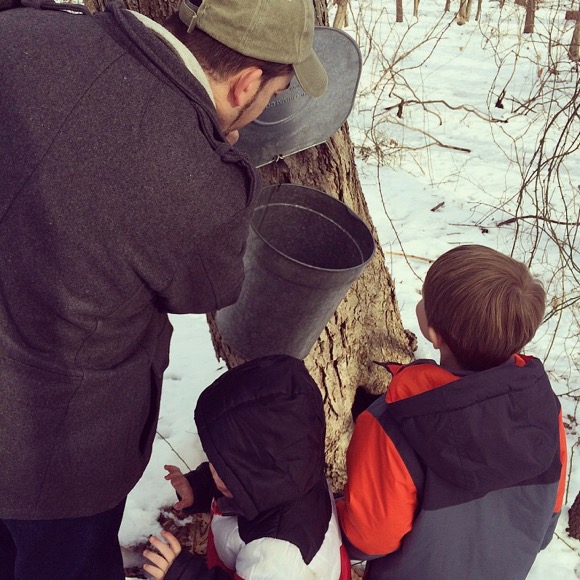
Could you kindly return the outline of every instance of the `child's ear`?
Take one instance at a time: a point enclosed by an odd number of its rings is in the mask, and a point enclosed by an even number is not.
[[[427,329],[427,338],[432,344],[434,348],[439,350],[445,343],[443,338],[440,333],[439,333],[433,328],[429,326]]]

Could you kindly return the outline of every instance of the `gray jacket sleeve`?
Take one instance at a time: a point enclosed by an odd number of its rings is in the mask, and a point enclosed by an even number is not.
[[[555,512],[552,517],[549,525],[539,550],[545,549],[549,544],[554,534],[556,526],[560,516],[560,512]]]
[[[198,251],[194,255],[183,257],[184,264],[179,266],[170,282],[159,294],[160,307],[166,312],[176,314],[189,313],[202,313],[214,311],[234,303],[238,298],[244,277],[243,255],[245,251],[249,228],[251,208],[237,214],[218,230],[198,240]]]

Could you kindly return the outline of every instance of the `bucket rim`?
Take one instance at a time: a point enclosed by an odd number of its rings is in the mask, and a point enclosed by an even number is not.
[[[341,205],[359,222],[363,225],[371,243],[370,251],[367,258],[355,265],[347,268],[325,268],[318,266],[311,265],[290,256],[277,248],[264,237],[255,227],[252,219],[250,223],[250,227],[257,237],[267,246],[276,253],[294,263],[307,268],[311,270],[325,272],[345,272],[354,271],[365,268],[376,252],[376,243],[371,231],[365,222],[347,205],[337,198],[319,189],[299,184],[287,183],[275,184],[265,187],[259,195],[263,195],[265,191],[286,188],[294,188],[307,190],[326,197]],[[335,221],[325,216],[331,222],[348,236],[357,246],[363,258],[364,256],[359,244],[356,241],[342,226]],[[261,204],[258,202],[254,209],[254,213],[260,208],[265,208],[270,204]],[[308,208],[302,208],[311,212]]]

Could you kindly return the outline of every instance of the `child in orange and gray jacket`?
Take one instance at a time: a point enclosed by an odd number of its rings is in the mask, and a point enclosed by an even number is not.
[[[385,365],[393,376],[386,393],[358,417],[348,451],[345,496],[337,505],[343,535],[351,558],[367,559],[365,580],[520,580],[526,577],[538,552],[549,544],[561,509],[565,482],[566,449],[560,405],[540,360],[517,353],[531,340],[543,319],[546,292],[523,264],[490,248],[474,245],[458,246],[434,261],[427,274],[417,312],[421,332],[440,352],[440,364],[422,359],[407,365]]]

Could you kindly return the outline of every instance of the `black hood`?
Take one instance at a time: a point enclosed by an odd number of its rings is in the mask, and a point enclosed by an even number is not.
[[[274,355],[253,360],[230,370],[220,377],[200,395],[195,411],[195,420],[204,451],[220,477],[231,492],[243,516],[250,520],[261,513],[302,497],[324,478],[324,456],[325,422],[321,393],[302,361],[286,355]]]
[[[456,381],[409,398],[389,404],[389,411],[398,423],[405,436],[425,464],[441,478],[476,495],[483,495],[491,491],[524,482],[545,472],[551,464],[558,446],[559,404],[540,361],[532,358],[522,367],[512,362],[460,378]],[[430,365],[422,361],[427,378]]]

